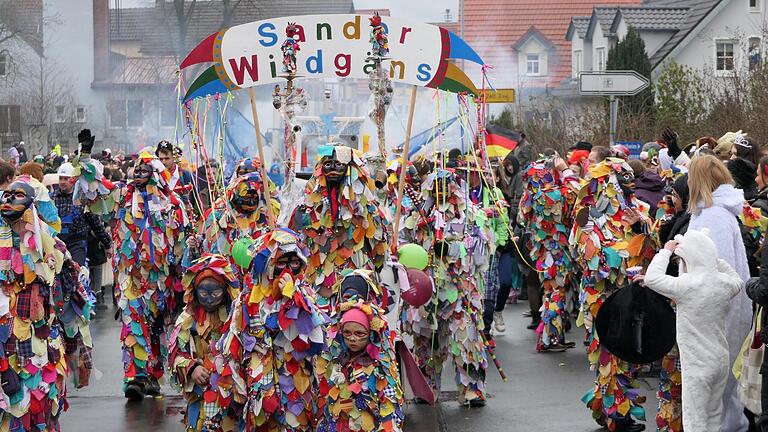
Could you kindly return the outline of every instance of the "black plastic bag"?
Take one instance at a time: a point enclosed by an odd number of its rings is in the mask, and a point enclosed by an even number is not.
[[[669,352],[675,344],[676,316],[667,298],[634,282],[618,290],[605,301],[600,309],[595,324],[600,343],[610,352],[621,359],[634,364],[644,364],[651,363],[661,358]]]

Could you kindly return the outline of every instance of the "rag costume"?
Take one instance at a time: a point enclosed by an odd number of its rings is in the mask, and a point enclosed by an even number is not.
[[[634,382],[635,367],[614,356],[601,345],[593,325],[602,304],[615,288],[624,284],[627,268],[641,265],[651,259],[655,250],[647,218],[648,205],[635,199],[632,188],[634,180],[631,168],[623,159],[609,158],[598,164],[590,167],[588,179],[583,180],[574,207],[575,223],[572,228],[569,242],[582,267],[581,309],[577,324],[586,326],[589,364],[597,373],[596,386],[581,399],[592,411],[593,418],[600,424],[606,426],[611,430],[633,424],[632,417],[643,420],[646,414],[641,404],[645,398],[639,395]],[[644,215],[642,220],[632,225],[625,221],[625,212],[632,207]]]
[[[335,323],[329,327],[328,332],[330,343],[329,349],[316,359],[316,372],[321,396],[318,401],[318,419],[317,432],[328,432],[345,431],[354,432],[401,431],[404,414],[402,410],[404,403],[397,362],[394,347],[394,335],[390,331],[381,309],[369,303],[358,300],[339,303]],[[343,327],[340,317],[351,309],[357,309],[367,317],[370,333],[368,343],[362,351],[356,353],[350,351],[342,335]]]
[[[58,241],[50,234],[48,226],[41,219],[34,205],[35,191],[29,183],[22,180],[13,182],[3,193],[0,205],[0,288],[0,373],[2,380],[2,394],[0,398],[0,430],[27,432],[59,431],[59,415],[67,408],[66,393],[67,361],[65,355],[64,329],[59,318],[56,302],[62,298],[52,294],[56,274],[61,271],[65,256],[56,245]]]
[[[742,192],[727,184],[718,187],[712,194],[713,200],[712,206],[703,209],[703,202],[698,205],[699,210],[692,214],[689,229],[700,230],[707,227],[710,231],[710,237],[715,244],[719,257],[728,263],[745,282],[749,277],[749,267],[742,236],[737,218],[744,212],[744,200]],[[735,361],[741,346],[747,335],[751,325],[752,305],[744,290],[731,299],[726,319],[726,336],[728,343],[731,365]],[[726,432],[746,430],[748,424],[743,412],[743,405],[739,400],[736,390],[737,386],[735,378],[730,373],[724,394],[724,416],[722,430]]]
[[[266,232],[268,228],[266,201],[263,196],[263,188],[261,176],[258,172],[250,172],[235,177],[227,188],[224,197],[216,200],[213,210],[206,220],[204,228],[204,239],[202,245],[203,251],[207,253],[216,253],[230,256],[233,266],[235,264],[231,256],[232,244],[243,237],[257,238]],[[270,197],[269,202],[272,207],[273,215],[278,215],[280,211],[279,202],[274,198]]]
[[[318,301],[325,311],[331,311],[332,288],[335,284],[341,271],[347,269],[360,269],[377,270],[383,266],[388,247],[387,241],[386,220],[374,197],[374,184],[357,150],[342,146],[320,146],[319,151],[321,158],[315,167],[313,177],[308,181],[305,191],[304,203],[294,211],[292,227],[303,236],[309,250],[307,274],[308,281],[320,294]]]
[[[243,292],[235,302],[223,330],[223,335],[215,347],[215,368],[211,380],[214,389],[208,400],[215,405],[214,415],[207,420],[207,431],[312,431],[318,390],[313,371],[313,359],[326,349],[325,327],[328,319],[316,306],[310,288],[302,279],[307,256],[297,234],[287,229],[278,229],[261,236],[250,248],[253,259]],[[280,285],[283,278],[289,282]]]
[[[529,258],[536,269],[544,290],[543,305],[541,311],[541,322],[537,330],[538,336],[537,351],[541,352],[556,347],[567,347],[565,340],[564,320],[566,312],[567,295],[566,290],[574,275],[576,265],[572,260],[568,246],[569,229],[573,226],[572,210],[578,188],[576,180],[567,173],[558,172],[554,167],[552,159],[540,159],[532,163],[522,171],[524,190],[520,205],[519,222],[526,232],[526,248],[529,252]]]
[[[451,172],[441,170],[428,176],[423,184],[424,212],[411,213],[403,228],[415,231],[413,238],[427,250],[433,250],[434,256],[432,276],[436,289],[431,300],[424,305],[417,308],[410,306],[404,307],[403,331],[411,335],[414,341],[414,352],[418,364],[436,395],[440,393],[440,380],[443,364],[450,354],[455,370],[460,402],[486,399],[485,370],[487,366],[486,353],[482,335],[482,296],[478,289],[471,271],[473,266],[466,242],[472,240],[465,238],[467,206],[464,196],[464,190]]]
[[[739,293],[743,283],[739,275],[724,261],[718,258],[718,252],[707,231],[688,230],[684,236],[677,236],[678,245],[675,252],[683,261],[680,277],[673,277],[665,274],[672,252],[666,249],[659,251],[652,261],[645,276],[645,282],[648,287],[674,300],[677,306],[677,323],[676,330],[682,368],[683,427],[685,431],[692,432],[719,431],[722,425],[723,394],[730,371],[730,366],[725,327],[725,319],[730,300]]]
[[[132,182],[117,191],[116,223],[112,234],[116,250],[113,261],[121,320],[123,325],[120,338],[123,346],[124,382],[133,387],[131,391],[135,396],[148,388],[153,393],[157,391],[157,380],[163,377],[167,355],[166,327],[173,323],[172,313],[175,305],[174,292],[183,290],[175,267],[182,257],[184,240],[184,227],[189,224],[184,207],[177,195],[162,184],[158,174],[164,169],[161,162],[147,152],[141,152]]]
[[[223,323],[227,320],[233,300],[239,296],[239,280],[226,257],[219,255],[206,254],[188,268],[183,278],[185,309],[177,319],[169,341],[169,365],[176,386],[180,388],[187,403],[184,419],[187,431],[203,431],[205,422],[206,393],[215,394],[210,384],[201,386],[192,379],[192,373],[197,368],[204,368],[209,371],[215,371],[214,344],[222,337]],[[215,304],[215,299],[211,297],[212,288],[217,291],[219,303]],[[201,302],[201,295],[207,296]]]

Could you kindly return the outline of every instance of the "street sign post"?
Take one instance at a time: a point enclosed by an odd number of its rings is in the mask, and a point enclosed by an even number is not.
[[[497,89],[495,90],[491,90],[486,92],[485,97],[485,103],[515,103],[515,89]]]
[[[582,72],[579,76],[579,92],[581,95],[602,96],[609,96],[610,102],[610,144],[614,146],[616,135],[616,127],[618,102],[615,96],[632,96],[637,94],[647,88],[650,84],[649,80],[635,71],[631,70],[625,71],[614,71]]]

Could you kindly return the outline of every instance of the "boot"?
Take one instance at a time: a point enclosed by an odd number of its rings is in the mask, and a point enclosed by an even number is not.
[[[132,401],[138,402],[142,401],[145,396],[143,383],[139,380],[134,380],[127,383],[124,393],[126,398]]]
[[[532,322],[525,328],[532,330],[536,330],[539,325],[541,321],[541,313],[538,311],[536,311],[531,313]]]
[[[160,386],[156,378],[154,377],[149,377],[146,384],[145,389],[146,394],[150,396],[160,396]]]

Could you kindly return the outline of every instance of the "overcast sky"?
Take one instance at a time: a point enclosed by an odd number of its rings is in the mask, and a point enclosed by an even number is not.
[[[458,17],[458,4],[459,0],[434,0],[430,1],[418,0],[354,0],[355,7],[361,9],[390,9],[392,16],[407,18],[415,21],[428,22],[443,22],[445,15],[445,9],[451,9],[452,21],[456,21]],[[156,0],[110,0],[111,7],[115,7],[117,1],[123,7],[130,7],[151,6]]]

